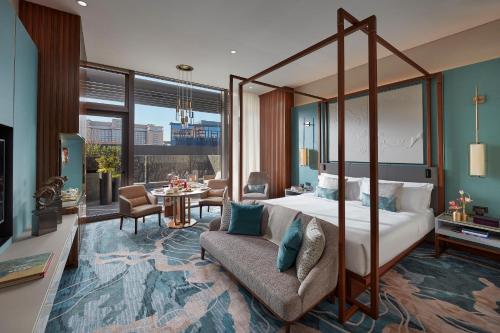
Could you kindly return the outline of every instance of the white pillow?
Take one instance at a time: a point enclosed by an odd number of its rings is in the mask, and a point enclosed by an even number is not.
[[[348,178],[347,182],[346,183],[346,193],[345,195],[347,200],[353,201],[354,200],[359,200],[360,194],[361,185],[361,181],[360,179],[352,178]]]
[[[378,193],[379,197],[388,197],[386,198],[395,197],[396,199],[396,210],[399,211],[401,210],[401,190],[404,184],[400,182],[391,182],[383,181],[379,180]],[[361,187],[359,199],[361,202],[363,193],[370,194],[370,178],[363,178],[361,183]]]
[[[433,184],[425,183],[417,183],[405,182],[402,189],[400,195],[401,207],[401,211],[418,212],[424,211],[430,208],[431,199],[433,187]]]
[[[360,195],[360,190],[361,182],[362,178],[346,177],[346,200],[359,200]],[[338,177],[339,176],[325,173],[323,173],[318,176],[318,186],[330,189],[338,189]]]
[[[327,177],[324,176],[319,178],[318,186],[329,189],[338,189],[338,180],[337,178]]]
[[[429,209],[431,204],[432,192],[434,185],[429,183],[409,182],[403,182],[403,186],[399,195],[400,207],[398,210],[414,212],[420,212]],[[400,183],[396,181],[383,180],[379,180],[380,183]]]

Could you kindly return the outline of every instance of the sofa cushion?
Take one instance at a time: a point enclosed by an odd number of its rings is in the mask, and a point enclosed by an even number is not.
[[[301,246],[302,240],[302,225],[300,219],[295,219],[290,225],[286,231],[284,235],[280,244],[277,259],[277,267],[280,272],[282,272],[288,269],[294,265],[299,251]]]
[[[255,236],[231,235],[222,231],[208,231],[201,234],[200,239],[201,246],[213,257],[217,260],[261,300],[283,319],[293,321],[302,314],[302,301],[298,294],[300,283],[296,275],[295,266],[282,273],[277,271],[276,265],[278,246],[261,237]]]
[[[229,226],[228,233],[233,234],[252,235],[256,236],[261,234],[261,221],[263,206],[261,205],[244,205],[232,202],[231,203],[231,221]]]
[[[302,245],[298,254],[296,262],[297,272],[297,276],[300,281],[303,282],[311,270],[319,260],[325,247],[325,235],[319,222],[314,217],[307,225],[304,232]]]
[[[267,199],[267,195],[262,193],[246,193],[241,197],[245,200],[263,200]]]
[[[227,200],[224,200],[221,214],[220,225],[220,230],[223,231],[228,231],[231,220],[231,201]]]
[[[132,208],[130,215],[132,217],[140,217],[153,214],[160,213],[162,212],[162,207],[158,205],[146,204],[148,205],[140,205],[142,206]]]
[[[268,240],[279,246],[284,235],[286,231],[289,226],[299,213],[298,211],[285,207],[276,205],[270,207],[269,216],[267,227],[264,231],[263,237]]]
[[[132,207],[135,207],[143,205],[149,204],[147,197],[144,195],[142,195],[134,198],[130,198],[128,199],[130,202]]]
[[[224,191],[226,190],[222,189],[210,189],[208,192],[208,197],[223,197]]]

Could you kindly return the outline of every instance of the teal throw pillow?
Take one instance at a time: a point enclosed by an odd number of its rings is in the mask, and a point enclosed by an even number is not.
[[[263,209],[263,205],[247,205],[231,202],[231,220],[228,231],[229,234],[233,234],[250,235],[257,236],[261,235],[261,218]]]
[[[379,196],[379,209],[385,210],[388,211],[395,212],[397,211],[396,206],[396,197],[385,197]],[[362,205],[365,206],[370,207],[370,194],[364,193],[362,193]]]
[[[332,200],[338,200],[338,190],[336,189],[331,189],[318,186],[316,188],[315,194],[318,198],[319,197]]]
[[[246,193],[264,193],[265,189],[265,185],[250,185],[249,183],[248,188],[248,192]]]
[[[302,243],[303,236],[301,223],[300,219],[295,219],[290,225],[286,231],[283,238],[280,244],[277,259],[277,267],[280,272],[284,272],[285,271],[294,265]]]

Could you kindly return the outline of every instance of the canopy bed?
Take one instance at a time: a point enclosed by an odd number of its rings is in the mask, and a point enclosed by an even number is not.
[[[433,215],[444,211],[444,170],[442,73],[430,73],[377,34],[376,16],[372,16],[360,21],[340,7],[337,12],[337,33],[248,78],[231,75],[229,92],[231,109],[233,105],[233,83],[239,79],[238,91],[240,115],[239,132],[241,139],[243,132],[243,88],[245,84],[252,83],[283,90],[318,99],[319,136],[320,142],[318,161],[318,171],[338,177],[338,200],[318,204],[319,200],[311,195],[301,195],[300,200],[292,197],[270,200],[269,204],[277,204],[301,210],[305,214],[315,216],[337,225],[339,230],[339,272],[337,290],[339,305],[339,322],[346,322],[358,309],[377,320],[379,313],[379,278],[417,246],[432,228]],[[379,93],[393,87],[420,82],[425,86],[425,164],[379,164],[378,97]],[[297,91],[287,87],[281,87],[258,81],[261,77],[337,41],[338,93],[335,98],[327,98]],[[390,181],[415,182],[429,183],[433,185],[432,204],[433,210],[412,214],[389,214],[379,211],[379,178]],[[367,163],[346,163],[346,103],[346,99],[367,94],[369,158]],[[347,94],[345,90],[345,38],[356,31],[362,31],[368,35],[368,89]],[[417,77],[380,86],[377,85],[377,43],[383,46],[422,74]],[[369,177],[369,207],[361,207],[357,204],[346,200],[346,177]],[[327,136],[331,130],[328,126],[328,107],[331,102],[335,102],[337,107],[337,125],[334,129],[337,135],[336,162],[328,161],[329,150]],[[433,167],[433,145],[431,104],[432,80],[436,81],[437,115],[437,168]],[[370,293],[370,304],[364,304],[355,299],[360,292],[367,289]],[[239,174],[242,174],[243,144],[239,139]],[[242,180],[240,176],[239,190],[241,196]],[[350,26],[344,27],[346,19]],[[390,246],[396,242],[399,246]]]

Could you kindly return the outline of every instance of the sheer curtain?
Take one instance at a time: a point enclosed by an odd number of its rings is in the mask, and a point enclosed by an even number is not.
[[[244,92],[243,99],[243,106],[244,110],[243,115],[243,162],[242,169],[243,184],[245,185],[251,171],[260,171],[260,103],[258,95],[251,93]],[[236,92],[233,97],[233,185],[233,189],[232,198],[237,198],[239,190],[239,168],[238,164],[239,160],[239,137],[238,132],[240,120],[239,97]]]

